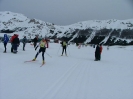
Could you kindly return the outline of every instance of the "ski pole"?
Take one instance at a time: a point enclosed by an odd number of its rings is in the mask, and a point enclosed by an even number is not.
[[[52,58],[52,56],[51,56],[47,53],[46,53],[48,56]]]

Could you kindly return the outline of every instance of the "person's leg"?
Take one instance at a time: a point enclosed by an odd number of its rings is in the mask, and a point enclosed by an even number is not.
[[[17,53],[17,44],[13,44],[13,52],[16,53]]]
[[[66,45],[64,48],[65,52],[66,56],[67,54],[66,49]]]
[[[64,48],[63,46],[62,48],[62,56],[63,54],[65,49]]]
[[[4,50],[5,48],[4,53],[6,53],[6,47],[7,43],[4,43]]]
[[[25,43],[23,43],[23,51],[25,51]]]
[[[11,52],[13,52],[13,44],[11,44]]]

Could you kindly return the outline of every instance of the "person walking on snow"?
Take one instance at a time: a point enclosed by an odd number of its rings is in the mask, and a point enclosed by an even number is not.
[[[25,46],[27,42],[27,39],[25,35],[23,39],[22,38],[23,47],[23,51],[25,51]]]
[[[6,53],[6,47],[9,40],[8,36],[6,35],[8,34],[4,34],[4,36],[3,41],[5,50],[4,53]]]
[[[42,38],[42,39],[39,44],[37,47],[36,45],[35,51],[38,47],[39,46],[40,46],[40,48],[38,52],[36,53],[35,58],[31,61],[35,61],[40,52],[42,52],[42,64],[45,64],[44,55],[45,52],[47,47],[47,43],[45,39],[46,38]]]
[[[64,39],[61,43],[62,47],[62,55],[60,56],[63,56],[64,50],[67,57],[66,47],[67,49],[67,43]]]

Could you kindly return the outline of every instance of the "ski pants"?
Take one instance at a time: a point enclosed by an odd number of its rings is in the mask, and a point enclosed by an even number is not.
[[[25,50],[25,47],[26,43],[23,43],[23,50]]]
[[[40,47],[40,48],[35,57],[36,59],[37,57],[38,56],[41,51],[42,53],[42,58],[44,62],[44,55],[46,48]]]
[[[6,49],[7,43],[4,43],[5,53],[6,51]]]
[[[63,46],[62,49],[62,56],[65,50],[65,54],[67,54],[66,51],[66,46]]]

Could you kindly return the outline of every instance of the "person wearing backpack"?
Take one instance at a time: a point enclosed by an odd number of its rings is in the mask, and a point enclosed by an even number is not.
[[[6,53],[6,47],[9,40],[8,36],[6,35],[8,34],[4,34],[4,36],[3,41],[5,50],[4,53]]]
[[[13,54],[13,41],[16,36],[16,34],[15,34],[11,37],[10,41],[11,45],[11,51]]]
[[[65,54],[67,57],[66,47],[67,49],[67,43],[64,39],[61,43],[62,47],[62,55],[61,55],[62,57],[65,50]]]
[[[45,52],[47,47],[47,43],[45,39],[46,38],[42,38],[42,39],[39,44],[35,47],[35,49],[36,51],[39,45],[40,47],[40,48],[38,52],[36,53],[35,58],[31,61],[36,61],[36,59],[40,52],[42,52],[42,64],[45,64],[44,55]]]

